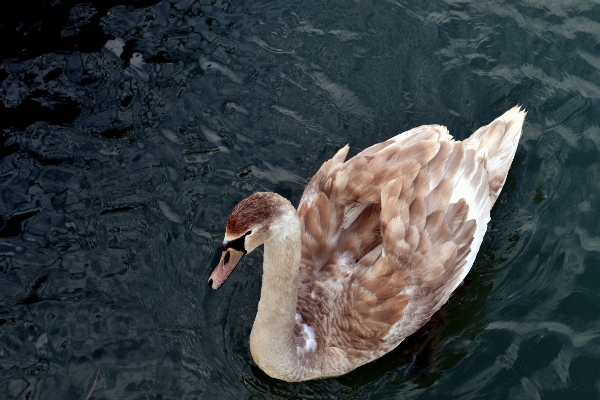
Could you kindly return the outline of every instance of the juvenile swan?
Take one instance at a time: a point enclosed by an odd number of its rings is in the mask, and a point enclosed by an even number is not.
[[[209,278],[209,285],[215,289],[221,286],[245,254],[264,243],[264,256],[261,297],[250,337],[250,350],[257,365],[270,376],[287,381],[301,381],[342,375],[389,352],[425,324],[448,299],[470,270],[483,239],[492,207],[500,193],[516,151],[526,113],[515,106],[488,125],[479,129],[464,141],[455,141],[444,126],[428,125],[415,128],[366,149],[351,159],[344,161],[349,149],[346,145],[323,165],[307,185],[297,210],[285,198],[270,192],[255,193],[238,204],[228,217],[220,262]]]

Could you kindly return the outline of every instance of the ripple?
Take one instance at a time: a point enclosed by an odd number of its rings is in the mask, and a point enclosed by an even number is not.
[[[443,394],[458,398],[598,397],[598,347],[600,233],[596,215],[600,198],[600,140],[597,107],[600,94],[599,6],[589,1],[545,2],[501,2],[453,1],[412,4],[400,1],[347,3],[180,1],[70,3],[51,1],[35,9],[18,3],[20,10],[0,19],[5,44],[0,60],[0,390],[14,398],[84,398],[101,370],[93,397],[233,398],[432,398]],[[297,202],[310,176],[346,142],[356,152],[416,125],[442,123],[460,140],[518,102],[529,110],[522,141],[473,270],[448,304],[420,331],[385,357],[344,377],[290,385],[269,378],[253,364],[247,343],[260,290],[261,251],[248,257],[219,292],[210,291],[205,281],[217,261],[227,215],[237,202],[254,191],[273,190]]]

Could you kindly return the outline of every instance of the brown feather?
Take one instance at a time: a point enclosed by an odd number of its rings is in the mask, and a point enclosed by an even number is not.
[[[460,172],[474,175],[475,168],[464,170],[465,151],[461,142],[418,140],[399,149],[394,142],[386,142],[366,150],[344,164],[340,153],[323,165],[308,185],[312,193],[304,195],[298,212],[303,224],[301,282],[297,310],[314,330],[316,338],[327,338],[326,346],[341,348],[357,362],[369,357],[369,351],[384,346],[394,326],[408,317],[407,312],[418,321],[427,321],[420,310],[427,310],[426,304],[444,297],[441,293],[443,282],[454,275],[455,261],[465,259],[476,223],[464,223],[469,209],[464,200],[449,204],[456,175]],[[356,210],[356,215],[343,227],[345,211]],[[421,323],[409,322],[408,326],[395,329],[414,331]],[[343,260],[357,266],[347,271],[338,265]],[[369,205],[360,209],[348,208],[349,203]],[[327,316],[308,320],[307,314]],[[332,280],[339,282],[333,286],[325,282]],[[339,285],[340,290],[324,289]],[[411,294],[406,294],[405,288],[411,288]],[[326,309],[325,304],[332,306],[333,310]]]

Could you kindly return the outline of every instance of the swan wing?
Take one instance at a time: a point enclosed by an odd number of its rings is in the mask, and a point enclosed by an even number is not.
[[[297,311],[304,327],[308,326],[314,332],[315,348],[328,354],[321,361],[331,366],[342,365],[352,369],[382,355],[396,346],[407,336],[419,329],[448,299],[472,266],[484,235],[492,206],[506,177],[494,170],[491,178],[487,166],[491,152],[483,151],[472,142],[456,142],[443,126],[430,125],[416,128],[367,149],[344,163],[349,147],[343,148],[317,172],[307,186],[298,209],[302,227],[302,253]],[[501,156],[512,161],[516,144],[512,145],[512,154],[508,155],[500,139]],[[512,140],[518,142],[524,113],[520,112],[517,135],[512,135]],[[299,338],[298,349],[304,349]],[[514,129],[504,123],[505,130]]]

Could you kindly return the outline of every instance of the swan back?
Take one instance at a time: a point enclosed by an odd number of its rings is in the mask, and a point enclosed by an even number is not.
[[[301,322],[296,325],[296,345],[308,364],[323,371],[323,376],[339,375],[376,358],[396,347],[404,338],[419,329],[448,299],[472,266],[490,218],[490,211],[503,185],[518,142],[525,113],[515,108],[462,142],[454,140],[445,127],[434,125],[418,127],[367,149],[346,162],[347,146],[326,162],[308,184],[298,207],[302,234],[302,252],[297,310]],[[316,346],[307,344],[305,328],[310,327]]]

